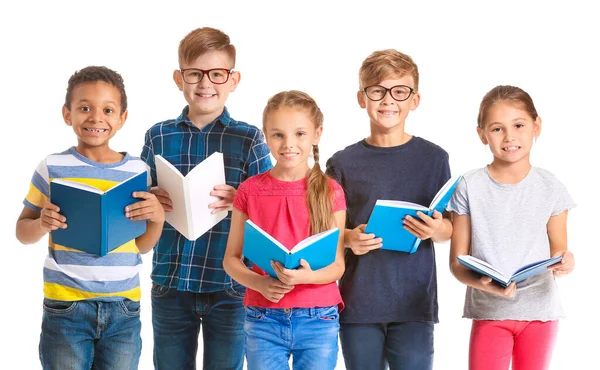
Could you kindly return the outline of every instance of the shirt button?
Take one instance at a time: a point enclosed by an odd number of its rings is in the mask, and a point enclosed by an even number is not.
[[[284,308],[284,313],[288,314],[292,311],[291,310],[290,308]]]

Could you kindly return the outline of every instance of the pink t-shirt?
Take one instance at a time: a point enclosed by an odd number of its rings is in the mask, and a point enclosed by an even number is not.
[[[239,186],[233,204],[236,209],[248,215],[249,219],[280,242],[289,249],[293,248],[297,243],[310,236],[310,222],[306,195],[307,187],[307,178],[298,181],[288,182],[275,179],[269,171],[249,178]],[[343,308],[343,302],[336,282],[325,284],[307,284],[297,285],[277,303],[269,301],[260,293],[251,289],[247,289],[244,300],[244,306],[256,306],[266,308],[301,308],[324,307],[338,305],[340,312]],[[344,193],[340,185],[334,180],[330,179],[330,186],[334,191],[332,212],[336,212],[346,209]],[[262,275],[267,274],[254,264],[252,270]]]

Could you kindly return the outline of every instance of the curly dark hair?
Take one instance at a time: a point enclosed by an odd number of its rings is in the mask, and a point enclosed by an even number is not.
[[[113,85],[120,91],[121,99],[121,114],[127,110],[127,99],[123,79],[120,74],[104,66],[88,66],[76,72],[69,78],[65,100],[65,105],[70,111],[71,107],[70,107],[73,91],[76,86],[80,84],[90,82],[103,81]]]

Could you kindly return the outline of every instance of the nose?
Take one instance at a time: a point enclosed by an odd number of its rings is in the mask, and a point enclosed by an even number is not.
[[[283,143],[285,148],[292,148],[294,145],[294,138],[291,136],[287,136],[284,140],[284,142]]]
[[[393,103],[395,101],[392,97],[392,93],[391,89],[386,90],[386,91],[382,100],[382,103],[387,104]]]

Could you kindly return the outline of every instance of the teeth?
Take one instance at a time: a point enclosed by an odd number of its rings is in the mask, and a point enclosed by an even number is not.
[[[106,129],[96,129],[86,128],[83,130],[85,130],[89,132],[104,132],[108,130]]]
[[[281,154],[285,157],[293,157],[297,156],[297,153],[289,153],[285,154]]]
[[[511,151],[516,150],[520,147],[516,146],[513,146],[509,147],[503,148],[504,151]]]
[[[393,111],[380,111],[380,114],[385,115],[392,116],[390,115],[394,115],[397,113]]]

